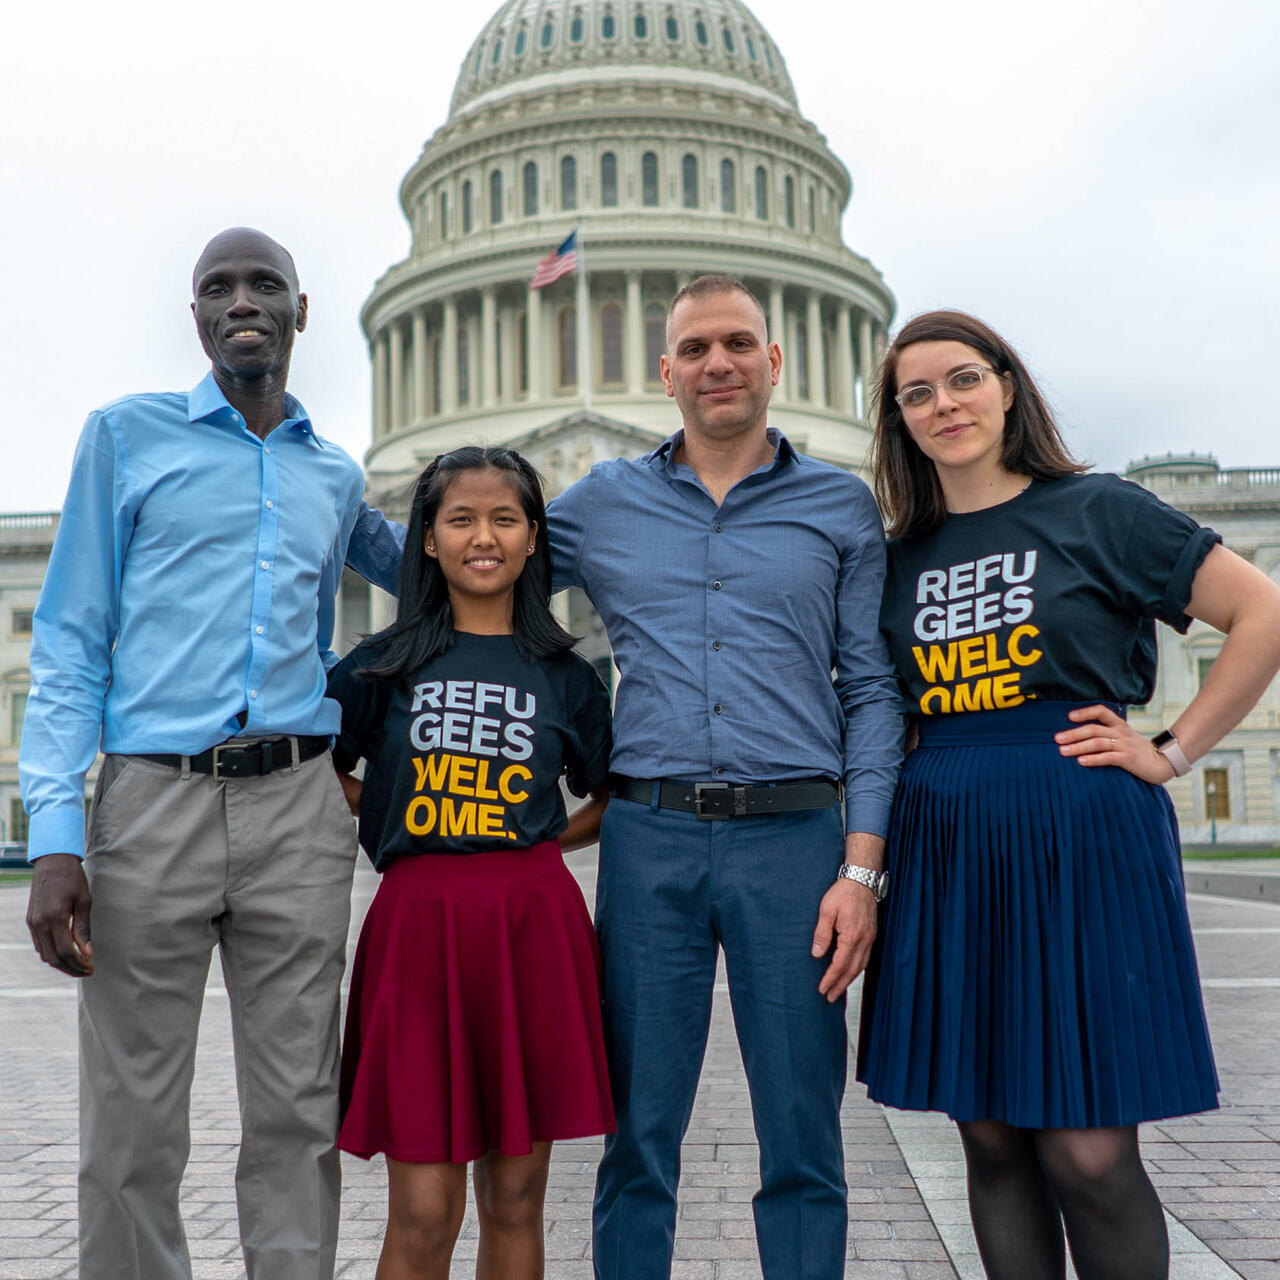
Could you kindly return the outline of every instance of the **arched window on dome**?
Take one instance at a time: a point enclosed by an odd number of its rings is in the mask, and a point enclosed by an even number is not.
[[[765,58],[768,68],[771,72],[775,69],[770,45],[767,39],[762,38],[762,45],[764,50]]]
[[[467,405],[470,401],[470,338],[467,324],[461,324],[458,329],[457,340],[457,396],[459,405]]]
[[[503,222],[503,178],[500,170],[494,169],[489,176],[490,200],[489,219],[491,226]]]
[[[755,64],[758,61],[756,48],[751,36],[748,34],[744,36],[746,50],[750,61]]]
[[[577,195],[577,182],[576,159],[572,156],[563,156],[560,165],[561,195],[561,210],[575,210],[578,204]]]
[[[754,178],[755,216],[760,220],[767,220],[769,216],[768,193],[768,181],[766,172],[763,166],[758,165],[755,170]]]
[[[623,321],[621,305],[611,302],[602,307],[600,315],[601,350],[601,378],[603,386],[620,386],[623,381]]]
[[[617,25],[616,18],[611,9],[607,9],[602,17],[601,22],[601,38],[607,41],[611,41],[615,39],[617,34]]]
[[[648,304],[644,312],[645,352],[645,378],[648,383],[661,383],[660,359],[665,350],[665,324],[666,318],[664,309],[659,304]]]
[[[577,365],[576,309],[572,304],[561,308],[557,317],[558,355],[558,386],[562,391],[575,389],[578,381]]]
[[[722,213],[732,214],[736,212],[736,167],[731,159],[726,158],[721,160],[720,171],[720,196]]]
[[[503,39],[500,33],[494,44],[491,59],[491,65],[497,65],[501,56],[503,44]]]
[[[517,58],[522,57],[526,50],[527,44],[527,29],[522,26],[517,32],[513,46],[513,56]]]
[[[537,164],[533,161],[527,161],[523,168],[523,212],[526,217],[536,216],[538,212],[538,171]]]
[[[786,175],[784,181],[784,215],[787,228],[795,229],[795,184],[792,175]]]
[[[649,33],[647,17],[642,8],[637,8],[633,20],[633,30],[636,39],[643,40],[647,39]]]
[[[680,33],[678,21],[674,14],[669,12],[666,17],[665,22],[665,33],[668,40],[674,42],[678,41]]]
[[[659,202],[659,185],[658,158],[656,152],[648,151],[642,155],[642,205],[649,207],[657,206]]]
[[[439,197],[439,235],[442,240],[449,236],[449,211],[448,192],[441,190]]]
[[[808,346],[809,338],[806,321],[801,320],[796,322],[795,335],[796,355],[795,360],[797,396],[801,399],[808,399],[810,395],[808,360]]]
[[[695,23],[695,37],[699,45],[705,47],[709,45],[709,39],[708,30],[704,21],[699,17]]]
[[[601,206],[606,207],[616,207],[618,203],[617,158],[614,152],[604,152],[600,160],[600,174]]]
[[[473,76],[479,76],[483,65],[483,59],[484,51],[483,46],[477,47],[476,56],[473,67]]]
[[[722,39],[725,51],[731,55],[735,53],[735,45],[733,35],[729,25],[722,26]]]
[[[467,179],[463,183],[461,196],[462,212],[462,230],[464,234],[468,233],[472,230],[473,222],[473,197],[471,180]]]
[[[540,33],[539,41],[541,49],[547,49],[551,47],[554,37],[554,23],[549,17],[543,24]]]
[[[813,184],[808,184],[806,191],[807,221],[809,234],[814,234],[816,230],[815,196]]]
[[[686,153],[682,159],[682,203],[684,208],[695,209],[699,207],[698,177],[698,166],[697,157],[691,153]]]
[[[581,8],[575,10],[569,26],[569,40],[571,44],[581,44],[585,34],[585,24]]]

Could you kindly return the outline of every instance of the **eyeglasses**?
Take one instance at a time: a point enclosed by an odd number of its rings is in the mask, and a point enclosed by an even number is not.
[[[969,400],[979,392],[982,386],[984,373],[990,372],[1000,377],[996,370],[986,366],[968,365],[951,371],[945,378],[934,383],[912,383],[894,397],[903,413],[915,416],[932,411],[937,386],[945,385],[949,396],[960,403]]]

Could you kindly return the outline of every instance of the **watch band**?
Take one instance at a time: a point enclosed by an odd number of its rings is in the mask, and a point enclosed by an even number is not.
[[[882,902],[887,894],[888,875],[887,871],[876,871],[863,867],[842,862],[837,874],[837,879],[846,879],[858,883],[871,890],[877,902]]]
[[[1191,772],[1191,763],[1187,758],[1174,734],[1167,729],[1157,734],[1151,741],[1156,750],[1165,757],[1172,767],[1175,777],[1185,776]]]

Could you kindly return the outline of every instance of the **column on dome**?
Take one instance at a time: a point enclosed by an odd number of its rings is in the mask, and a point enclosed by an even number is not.
[[[497,400],[497,380],[498,364],[495,286],[484,286],[481,292],[480,341],[475,350],[475,358],[479,366],[479,379],[482,405],[490,408]],[[473,382],[477,380],[473,373]]]
[[[530,401],[537,401],[546,398],[546,373],[543,360],[543,337],[542,294],[540,290],[527,289],[526,341],[527,345],[526,362]]]
[[[809,290],[807,296],[806,320],[807,338],[808,386],[810,402],[815,405],[824,404],[823,387],[823,338],[820,294],[815,290]]]
[[[431,407],[428,376],[429,354],[426,311],[425,306],[418,306],[413,310],[411,320],[411,342],[413,381],[413,401],[412,418],[415,423],[421,423],[429,416]]]
[[[389,369],[388,373],[390,386],[389,405],[390,431],[402,430],[407,424],[404,401],[404,327],[398,318],[388,325],[389,355]]]
[[[441,392],[441,414],[447,416],[457,413],[458,405],[457,353],[458,347],[458,313],[456,296],[450,295],[444,299],[440,368]]]
[[[777,342],[783,349],[783,364],[778,384],[774,391],[773,399],[775,403],[785,403],[789,398],[787,391],[789,375],[788,353],[786,349],[787,343],[783,286],[779,281],[770,281],[769,292],[768,334],[770,342]]]
[[[851,415],[854,410],[854,377],[852,353],[852,304],[844,299],[837,303],[835,342],[836,346],[834,407],[840,414]]]
[[[626,272],[625,317],[625,364],[628,392],[632,395],[643,395],[645,374],[644,325],[641,273],[636,269]]]
[[[387,366],[388,358],[386,333],[385,329],[376,335],[373,344],[372,391],[373,395],[373,435],[376,440],[387,433]]]

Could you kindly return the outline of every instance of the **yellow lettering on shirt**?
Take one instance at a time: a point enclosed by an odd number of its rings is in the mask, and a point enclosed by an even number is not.
[[[532,780],[532,771],[522,765],[511,765],[506,768],[499,777],[498,787],[502,797],[510,803],[517,804],[522,803],[529,798],[529,792],[525,790],[512,790],[512,779],[523,778],[526,782]]]

